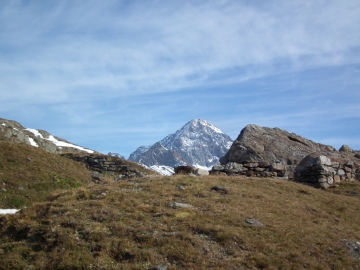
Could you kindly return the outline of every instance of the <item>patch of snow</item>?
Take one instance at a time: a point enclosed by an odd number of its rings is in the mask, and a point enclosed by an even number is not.
[[[57,140],[53,135],[50,135],[46,140],[50,141],[56,145],[56,146],[61,147],[69,147],[78,149],[89,153],[93,153],[94,151],[84,148],[80,146],[79,146],[69,143]]]
[[[174,174],[174,168],[168,166],[162,165],[153,165],[149,167],[150,169],[159,173],[162,175],[166,176],[170,176]]]
[[[168,150],[165,146],[160,143],[160,147],[161,146],[163,150],[164,148],[166,152]]]
[[[37,137],[43,138],[44,139],[43,135],[37,130],[35,129],[27,128],[24,130],[26,130],[32,133]]]
[[[38,147],[38,144],[32,139],[34,138],[28,137],[29,140],[31,145],[35,147]]]
[[[193,167],[201,169],[208,170],[208,171],[212,169],[212,167],[207,167],[196,164],[194,164]]]
[[[227,142],[227,144],[225,146],[226,149],[230,149],[233,143],[234,142],[231,141]]]
[[[164,165],[154,165],[150,166],[150,167],[146,165],[141,163],[136,163],[147,169],[160,173],[162,175],[166,176],[170,176],[174,174],[174,169],[175,168]]]
[[[219,158],[215,156],[214,156],[210,159],[207,160],[209,161],[207,162],[212,163],[219,160]]]
[[[2,123],[2,126],[6,126],[6,124],[4,123]]]
[[[17,209],[0,209],[0,214],[14,214],[20,210]]]
[[[53,135],[51,135],[47,138],[44,138],[44,137],[38,130],[29,128],[24,129],[32,133],[36,136],[49,141],[53,143],[60,149],[62,148],[60,147],[69,147],[78,149],[89,153],[93,153],[94,151],[69,143],[57,140]],[[35,141],[31,138],[29,136],[30,144],[33,146],[38,147],[38,146]]]
[[[202,119],[197,120],[203,125],[208,127],[218,133],[222,133],[221,134],[223,133],[221,130],[210,123]]]
[[[194,144],[194,140],[192,140],[186,137],[184,137],[180,138],[181,141],[183,146],[187,146],[189,147],[193,145]]]

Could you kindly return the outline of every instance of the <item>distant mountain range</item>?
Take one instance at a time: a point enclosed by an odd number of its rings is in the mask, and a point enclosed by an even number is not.
[[[16,121],[0,118],[0,140],[15,142],[20,142],[25,143],[32,146],[41,148],[47,151],[47,152],[60,154],[63,153],[78,153],[80,152],[93,153],[96,151],[82,147],[69,142],[56,136],[51,135],[48,131],[40,130],[30,128],[26,128]]]
[[[145,165],[149,167],[157,165],[157,168],[163,168],[184,165],[190,165],[198,167],[204,167],[209,168],[219,163],[219,159],[227,153],[233,142],[229,136],[225,134],[219,129],[207,121],[200,119],[195,119],[185,124],[181,129],[150,146],[141,146],[129,156],[129,160]]]
[[[195,119],[185,124],[181,129],[150,146],[141,146],[130,155],[129,159],[163,175],[170,175],[174,172],[173,167],[181,165],[189,165],[210,170],[215,165],[221,163],[220,169],[235,163],[243,165],[250,160],[257,162],[246,166],[255,167],[255,163],[260,162],[256,171],[263,171],[263,166],[268,163],[275,168],[272,164],[278,163],[287,164],[287,173],[291,176],[292,171],[307,154],[315,152],[329,157],[339,163],[339,156],[357,163],[360,158],[360,151],[352,149],[344,144],[337,152],[332,146],[326,146],[313,142],[295,134],[276,128],[272,129],[255,125],[247,125],[241,132],[237,140],[233,142],[229,136],[207,121],[200,119]],[[72,143],[53,135],[46,131],[23,127],[22,125],[15,121],[0,118],[0,141],[24,143],[51,153],[58,154],[70,153],[77,154],[101,154],[94,151]],[[117,153],[109,152],[108,155],[126,159]],[[355,174],[355,168],[351,168],[351,173],[343,169],[348,173]]]

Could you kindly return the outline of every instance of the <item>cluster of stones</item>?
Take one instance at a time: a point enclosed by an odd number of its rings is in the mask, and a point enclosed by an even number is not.
[[[94,155],[82,156],[71,154],[63,154],[62,156],[69,158],[76,161],[84,163],[86,165],[87,169],[93,172],[104,173],[110,175],[115,176],[114,180],[117,180],[138,177],[143,177],[144,173],[132,167],[124,162],[121,158],[109,156],[101,155]],[[95,175],[97,174],[92,174]]]
[[[229,175],[240,175],[262,177],[278,177],[287,178],[287,166],[286,162],[279,161],[272,163],[268,162],[248,161],[244,161],[240,163],[233,162],[229,162],[225,165],[216,165],[212,167],[210,174],[219,174],[223,173]]]
[[[343,181],[352,181],[356,179],[360,180],[360,174],[359,165],[352,161],[348,161],[342,164],[337,161],[332,161],[328,156],[322,156],[308,155],[303,159],[295,169],[294,178],[295,181],[310,185],[319,188],[326,188],[336,183]]]

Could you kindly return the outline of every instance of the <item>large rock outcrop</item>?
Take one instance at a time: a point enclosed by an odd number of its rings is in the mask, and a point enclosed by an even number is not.
[[[305,157],[311,154],[314,157],[326,156],[335,164],[339,164],[345,168],[350,168],[344,165],[352,163],[356,165],[359,160],[358,153],[344,144],[337,152],[334,147],[313,142],[298,135],[276,128],[261,127],[256,125],[251,124],[246,126],[241,132],[237,139],[233,143],[230,149],[226,155],[220,159],[221,166],[214,166],[211,173],[217,173],[221,172],[229,174],[237,174],[270,177],[276,176],[293,178],[295,169]],[[306,173],[313,177],[322,182],[325,169],[318,173],[316,171],[316,178],[314,172],[310,175],[308,171],[301,175],[301,181],[306,182]],[[351,171],[352,175],[345,179],[351,179],[356,178],[357,172]]]
[[[237,139],[233,143],[230,149],[226,155],[220,159],[220,163],[224,165],[230,162],[242,163],[246,161],[253,161],[260,162],[265,161],[270,163],[283,162],[289,165],[296,165],[307,155],[314,152],[320,154],[335,151],[334,147],[313,142],[295,134],[276,128],[261,127],[253,124],[249,124],[243,129]]]

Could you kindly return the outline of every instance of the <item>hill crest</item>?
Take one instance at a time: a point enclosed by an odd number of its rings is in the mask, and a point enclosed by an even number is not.
[[[23,127],[21,124],[15,121],[6,119],[0,118],[0,140],[12,142],[18,142],[27,144],[32,146],[41,148],[48,152],[53,153],[59,154],[64,153],[80,153],[84,152],[89,153],[93,153],[96,151],[89,149],[85,148],[75,144],[69,142],[63,139],[53,135],[46,131]]]

